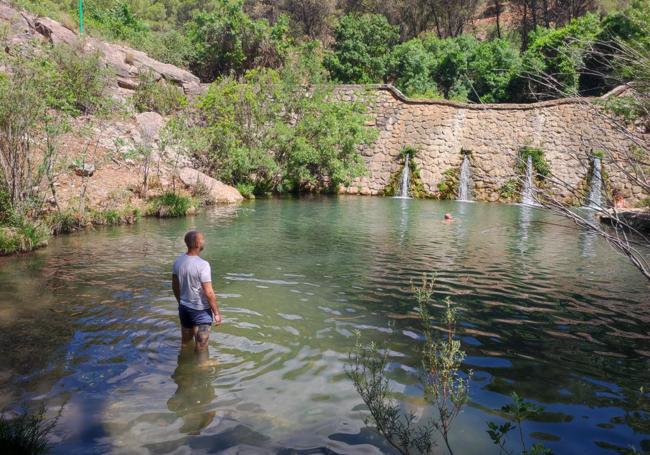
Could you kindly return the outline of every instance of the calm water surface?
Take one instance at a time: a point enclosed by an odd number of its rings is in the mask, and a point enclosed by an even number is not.
[[[542,442],[559,454],[617,453],[631,447],[650,452],[650,396],[638,390],[650,387],[650,287],[638,272],[599,238],[580,231],[544,211],[516,206],[353,197],[261,200],[235,208],[218,208],[193,218],[174,220],[145,220],[136,226],[106,229],[56,238],[48,248],[24,257],[0,259],[0,407],[11,410],[45,401],[52,415],[65,403],[54,437],[58,454],[121,453],[391,453],[380,437],[364,424],[365,410],[344,372],[357,330],[364,339],[390,343],[391,378],[405,409],[427,416],[415,376],[422,336],[409,287],[426,273],[436,273],[436,299],[449,295],[460,305],[459,332],[468,355],[463,369],[474,369],[470,402],[452,430],[452,444],[460,454],[497,454],[485,431],[487,420],[500,420],[494,410],[507,403],[512,391],[547,408],[541,418],[525,425],[527,443]],[[202,229],[208,238],[204,256],[211,264],[225,324],[211,336],[210,355],[219,365],[199,368],[192,354],[180,353],[177,307],[170,289],[170,262],[183,250],[182,235],[190,228]],[[449,225],[440,221],[448,210],[456,220]]]

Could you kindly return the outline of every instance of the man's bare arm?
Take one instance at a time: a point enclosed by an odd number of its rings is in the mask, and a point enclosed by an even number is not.
[[[172,277],[172,287],[174,295],[178,303],[179,305],[180,303],[180,285],[179,280],[177,275],[173,274]]]
[[[214,321],[215,325],[221,324],[221,317],[219,309],[217,302],[216,295],[213,289],[211,282],[202,283],[202,287],[205,294],[209,302],[212,311],[214,316]]]

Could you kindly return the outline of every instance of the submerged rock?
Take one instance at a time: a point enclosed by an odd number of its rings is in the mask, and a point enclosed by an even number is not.
[[[236,188],[225,184],[195,169],[189,167],[185,167],[180,170],[179,175],[180,180],[194,192],[203,195],[212,203],[236,203],[241,202],[244,198]]]

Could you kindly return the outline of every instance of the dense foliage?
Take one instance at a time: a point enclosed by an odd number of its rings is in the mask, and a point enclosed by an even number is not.
[[[207,139],[207,143],[195,148],[195,154],[218,178],[256,193],[296,191],[335,191],[339,185],[348,183],[364,171],[363,162],[356,147],[373,139],[372,130],[365,126],[366,118],[362,104],[336,101],[328,85],[307,87],[297,83],[296,74],[268,69],[257,69],[245,73],[242,84],[229,76],[215,82],[199,103],[200,115],[205,126],[196,128],[195,136]]]
[[[161,60],[188,67],[208,82],[227,76],[242,77],[247,71],[261,67],[282,70],[288,55],[302,48],[306,38],[319,40],[327,50],[322,63],[332,81],[344,83],[393,83],[407,95],[437,97],[476,102],[524,102],[570,95],[599,95],[612,88],[614,81],[607,77],[608,65],[594,56],[598,48],[616,46],[618,42],[649,44],[650,1],[636,0],[627,9],[596,15],[597,3],[587,1],[571,6],[555,1],[515,0],[506,6],[514,23],[509,30],[497,21],[497,29],[488,28],[483,31],[489,38],[481,41],[472,35],[471,19],[478,14],[478,1],[466,0],[460,2],[405,0],[388,5],[375,1],[362,2],[344,1],[336,5],[330,0],[285,0],[273,3],[241,0],[86,0],[86,26],[89,31],[110,39],[123,40]],[[53,15],[74,27],[77,2],[72,0],[12,0],[41,14]],[[497,20],[506,7],[500,0],[483,5]]]
[[[399,39],[399,32],[397,28],[389,24],[386,18],[381,15],[352,15],[343,16],[334,31],[335,42],[333,46],[333,52],[326,57],[325,64],[335,81],[349,83],[366,83],[381,82],[386,73],[390,52]]]

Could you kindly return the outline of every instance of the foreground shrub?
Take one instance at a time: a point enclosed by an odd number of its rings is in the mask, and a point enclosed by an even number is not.
[[[462,374],[460,368],[465,356],[460,342],[456,337],[456,308],[448,297],[445,302],[446,310],[442,318],[443,326],[443,335],[434,325],[434,320],[430,312],[432,306],[433,282],[424,278],[422,286],[413,290],[418,301],[420,319],[423,324],[425,342],[422,357],[422,385],[425,400],[434,408],[435,413],[429,422],[423,424],[417,421],[415,414],[404,414],[399,403],[394,400],[386,370],[388,363],[388,347],[381,354],[375,344],[364,346],[358,342],[350,358],[350,363],[347,372],[360,396],[368,408],[377,429],[398,452],[407,455],[413,452],[430,453],[435,445],[434,433],[438,433],[442,438],[450,454],[454,455],[448,437],[451,426],[468,400],[469,381],[472,371],[467,375]]]
[[[0,416],[0,453],[9,455],[14,454],[37,455],[46,454],[51,452],[51,448],[47,438],[49,433],[53,430],[56,425],[60,415],[53,419],[49,420],[45,418],[45,411],[42,407],[39,412],[35,414],[31,414],[25,413],[17,417],[10,419]]]
[[[394,397],[388,373],[390,346],[380,350],[375,344],[361,345],[357,334],[357,343],[349,358],[347,373],[371,415],[365,423],[374,422],[377,430],[396,451],[403,455],[441,453],[436,447],[435,433],[440,436],[449,454],[454,455],[449,439],[450,430],[469,398],[469,382],[473,374],[471,369],[466,375],[460,370],[466,355],[456,334],[457,309],[448,296],[445,300],[445,308],[442,315],[435,317],[430,311],[435,308],[433,300],[433,281],[425,278],[421,286],[413,289],[419,308],[419,317],[423,327],[424,340],[419,378],[423,397],[431,407],[431,413],[426,409],[420,418],[413,412],[405,413],[402,406]],[[541,444],[526,445],[522,425],[524,421],[540,417],[543,408],[520,398],[516,393],[512,393],[513,403],[501,408],[500,415],[506,423],[488,422],[488,434],[501,453],[511,455],[517,453],[524,455],[552,455],[552,451]],[[508,433],[518,429],[521,451],[509,448]],[[517,446],[517,441],[509,444]]]
[[[189,211],[193,208],[193,202],[192,198],[172,192],[167,192],[162,195],[154,197],[150,200],[147,209],[147,215],[151,215],[159,217],[179,217],[187,215]]]

